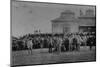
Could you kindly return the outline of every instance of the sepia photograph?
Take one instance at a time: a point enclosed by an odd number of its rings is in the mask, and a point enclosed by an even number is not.
[[[43,65],[52,64],[71,63],[90,62],[95,62],[96,60],[96,6],[94,5],[83,5],[79,4],[55,3],[43,2],[27,1],[23,1],[11,0],[11,66],[18,66]]]

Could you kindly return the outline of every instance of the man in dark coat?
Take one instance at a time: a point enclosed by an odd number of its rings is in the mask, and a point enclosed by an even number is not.
[[[53,41],[51,37],[48,41],[48,46],[49,44],[48,48],[49,46],[49,53],[52,53]]]
[[[87,40],[87,44],[90,48],[91,51],[92,49],[92,45],[93,47],[94,43],[93,37],[89,37]]]
[[[70,39],[66,38],[65,37],[64,44],[66,51],[70,50],[69,49],[69,40]]]
[[[76,50],[77,46],[77,39],[75,38],[73,38],[72,46],[72,50]]]

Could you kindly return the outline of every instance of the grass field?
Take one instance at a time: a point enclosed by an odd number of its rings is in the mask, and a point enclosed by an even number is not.
[[[81,47],[80,51],[76,51],[66,52],[56,53],[58,52],[48,53],[48,49],[43,49],[45,48],[41,49],[34,49],[32,50],[32,54],[29,54],[27,50],[19,51],[13,51],[12,53],[12,57],[11,55],[12,59],[12,65],[16,65],[14,66],[19,65],[31,65],[42,64],[46,64],[59,63],[63,63],[67,62],[65,63],[74,62],[83,62],[87,61],[85,62],[91,61],[95,61],[96,59],[96,54],[95,47],[93,47],[93,48],[90,52],[89,47]]]

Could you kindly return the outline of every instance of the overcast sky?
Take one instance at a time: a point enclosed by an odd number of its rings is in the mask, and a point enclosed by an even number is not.
[[[40,32],[47,33],[51,33],[52,30],[51,21],[52,20],[60,16],[60,13],[65,10],[73,10],[71,11],[75,12],[76,16],[80,16],[79,15],[80,8],[83,12],[84,13],[86,9],[91,9],[95,10],[95,7],[89,6],[81,6],[71,5],[67,5],[51,4],[38,3],[24,2],[17,2],[13,1],[12,4],[12,15],[11,13],[12,17],[12,35],[17,37],[22,35],[30,33],[34,33],[34,29],[39,29],[42,31]]]

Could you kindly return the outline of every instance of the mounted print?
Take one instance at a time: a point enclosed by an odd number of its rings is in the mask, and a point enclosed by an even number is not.
[[[70,4],[52,3],[42,2],[24,1],[11,0],[11,66],[23,66],[36,65],[53,64],[68,63],[85,62],[89,62],[96,61],[96,6],[94,5],[86,5]]]

